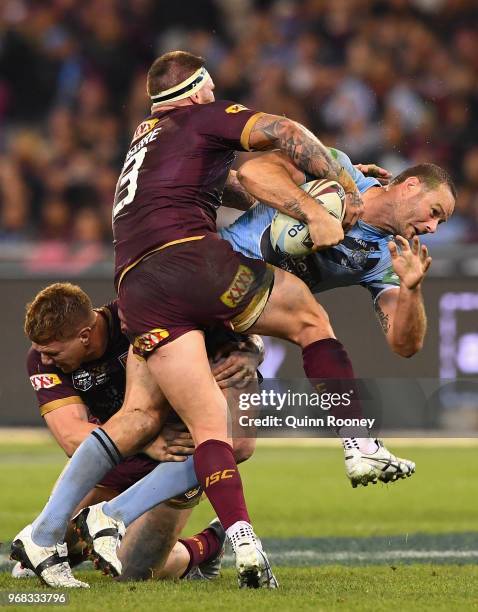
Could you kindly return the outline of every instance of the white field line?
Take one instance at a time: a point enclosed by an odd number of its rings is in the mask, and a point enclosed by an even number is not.
[[[398,560],[434,560],[438,559],[457,560],[469,559],[473,560],[478,559],[478,550],[471,550],[467,551],[459,550],[412,550],[414,549],[370,552],[342,551],[327,552],[322,552],[314,550],[305,550],[276,551],[268,553],[269,558],[273,561],[283,563],[289,561],[299,561],[307,560],[311,565],[313,561],[318,563],[363,562],[367,562],[373,564],[379,561],[384,562]],[[224,560],[232,562],[234,559],[232,555],[226,555]]]
[[[429,561],[446,560],[450,562],[467,560],[472,561],[478,560],[478,550],[465,551],[461,550],[411,550],[397,550],[377,552],[336,551],[327,553],[313,550],[293,550],[269,553],[269,557],[273,563],[280,564],[303,565],[310,566],[317,564],[365,563],[371,565],[377,564],[377,562],[412,561]],[[15,563],[10,560],[8,555],[0,554],[0,568],[4,571]],[[230,553],[223,558],[227,565],[234,564],[234,559]]]

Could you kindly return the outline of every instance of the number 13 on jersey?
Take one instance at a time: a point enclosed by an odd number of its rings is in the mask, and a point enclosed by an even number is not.
[[[134,155],[125,162],[123,169],[118,181],[115,195],[113,211],[113,220],[122,209],[133,201],[137,187],[137,182],[139,170],[144,160],[147,151],[147,147],[143,147]]]

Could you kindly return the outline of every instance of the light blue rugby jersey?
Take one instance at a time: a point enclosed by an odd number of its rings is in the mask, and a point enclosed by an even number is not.
[[[273,208],[259,202],[228,227],[220,230],[220,235],[231,243],[234,249],[250,257],[263,259],[300,277],[309,287],[315,293],[342,286],[361,285],[369,289],[374,300],[384,291],[399,286],[399,279],[393,270],[387,243],[393,236],[360,220],[346,235],[344,240],[334,247],[299,258],[293,258],[281,252],[275,252],[270,242],[270,226],[275,213]],[[342,152],[332,149],[332,153],[353,178],[361,193],[372,187],[381,186],[376,179],[365,176],[354,167],[350,159]]]

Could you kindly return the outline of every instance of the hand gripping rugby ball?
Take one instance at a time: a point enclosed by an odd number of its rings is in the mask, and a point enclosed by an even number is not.
[[[271,225],[270,234],[271,244],[275,251],[280,251],[295,257],[307,255],[312,252],[313,244],[311,240],[307,224],[293,218],[277,210]],[[325,207],[331,215],[342,221],[344,217],[346,208],[345,203],[345,193],[343,187],[336,182],[326,179],[315,180],[302,184],[301,188],[311,196],[320,204]]]

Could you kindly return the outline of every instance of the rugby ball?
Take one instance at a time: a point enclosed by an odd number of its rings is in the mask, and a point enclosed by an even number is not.
[[[276,252],[280,251],[295,257],[303,256],[311,253],[313,245],[310,236],[307,224],[293,218],[281,212],[277,211],[272,221],[270,231],[270,238],[272,246]],[[301,188],[317,201],[320,205],[324,206],[331,215],[342,221],[345,214],[345,193],[343,187],[336,182],[326,179],[317,179],[303,184]]]

